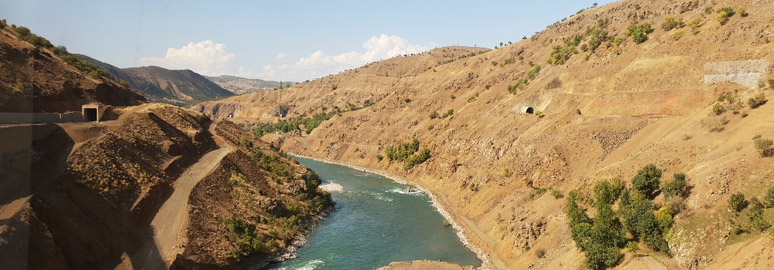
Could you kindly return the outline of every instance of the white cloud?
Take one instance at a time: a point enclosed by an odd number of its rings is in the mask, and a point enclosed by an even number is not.
[[[207,40],[196,43],[192,42],[180,48],[168,48],[165,56],[160,58],[143,57],[138,60],[141,65],[154,65],[172,69],[190,69],[198,73],[211,76],[226,75],[233,75],[250,78],[256,78],[268,80],[301,81],[337,73],[345,70],[355,68],[373,62],[405,54],[419,53],[431,49],[431,45],[418,45],[409,43],[406,39],[396,35],[381,34],[380,36],[373,36],[362,44],[362,51],[352,51],[336,55],[328,55],[323,50],[318,50],[306,57],[302,57],[294,62],[288,60],[288,64],[268,64],[261,66],[238,66],[235,62],[236,55],[226,51],[226,45]],[[288,54],[279,52],[276,56],[277,61],[287,59]]]
[[[178,49],[174,48],[168,48],[165,56],[161,58],[143,57],[138,60],[141,65],[155,65],[170,69],[190,69],[198,73],[206,75],[214,76],[226,74],[230,74],[230,65],[233,61],[236,55],[226,52],[225,48],[226,44],[216,43],[210,40],[206,40],[196,43],[192,42]]]
[[[362,45],[365,50],[364,52],[357,52],[353,51],[337,55],[330,56],[319,50],[306,57],[300,58],[296,63],[296,68],[311,71],[317,71],[317,74],[330,74],[339,72],[344,70],[361,66],[368,63],[385,59],[400,55],[416,53],[422,52],[430,49],[431,46],[410,44],[407,40],[399,36],[382,34],[381,36],[373,36]]]

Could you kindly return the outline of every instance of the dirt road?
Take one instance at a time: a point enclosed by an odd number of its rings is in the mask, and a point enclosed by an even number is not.
[[[182,252],[182,245],[185,238],[185,232],[187,216],[187,204],[189,196],[194,186],[202,179],[207,176],[232,149],[222,144],[218,149],[212,151],[202,156],[199,161],[187,169],[174,183],[174,190],[171,196],[163,204],[151,223],[153,230],[153,243],[147,243],[140,253],[141,259],[139,265],[135,265],[133,269],[166,269],[178,253]],[[162,261],[159,261],[157,256],[160,256]],[[159,265],[162,263],[166,265]]]

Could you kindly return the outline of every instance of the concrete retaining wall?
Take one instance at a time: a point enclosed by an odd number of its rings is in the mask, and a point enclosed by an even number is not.
[[[0,113],[0,124],[11,124],[34,123],[55,123],[76,122],[80,122],[84,120],[81,112],[71,112],[67,113]]]

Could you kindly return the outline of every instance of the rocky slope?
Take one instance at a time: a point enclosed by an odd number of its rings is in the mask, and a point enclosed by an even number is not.
[[[44,46],[36,46],[23,39],[22,35],[4,22],[0,24],[0,112],[55,112],[80,111],[83,104],[93,102],[120,106],[137,105],[144,101],[143,97],[134,93],[128,89],[111,80],[95,76],[88,75],[65,62],[53,52],[52,48],[48,48]],[[25,38],[35,34],[26,33]]]
[[[237,269],[282,259],[281,254],[294,250],[299,241],[331,206],[330,195],[316,188],[320,181],[315,174],[266,144],[244,133],[231,123],[219,123],[215,129],[222,137],[209,133],[210,120],[199,113],[167,105],[148,104],[140,106],[116,109],[119,119],[102,123],[71,123],[38,128],[31,149],[22,149],[17,153],[2,153],[3,164],[15,156],[31,155],[28,166],[39,172],[14,181],[31,181],[12,192],[5,190],[0,213],[0,269],[123,269],[151,265],[166,259],[147,255],[160,253],[156,248],[144,253],[146,243],[154,243],[151,221],[177,185],[175,179],[217,143],[232,144],[235,150],[229,154],[193,188],[186,207],[178,209],[186,214],[185,236],[180,243],[182,250],[175,261],[165,262],[176,267],[212,267]]]
[[[274,123],[279,104],[289,109],[288,118],[303,117],[341,107],[343,113],[333,115],[310,133],[298,132],[263,137],[280,144],[285,151],[381,170],[422,186],[435,194],[460,225],[469,240],[487,256],[490,267],[498,269],[550,269],[583,267],[584,259],[570,236],[564,197],[573,189],[589,194],[596,182],[619,177],[628,183],[639,168],[651,163],[664,170],[664,176],[683,171],[688,175],[689,194],[668,235],[671,256],[645,249],[636,256],[629,252],[618,265],[623,268],[652,268],[719,269],[746,263],[746,267],[764,267],[771,264],[766,257],[754,255],[772,247],[766,233],[733,233],[734,215],[726,211],[730,195],[738,192],[761,199],[772,185],[774,158],[759,156],[752,139],[755,135],[774,138],[773,107],[768,103],[754,109],[738,104],[759,95],[774,96],[769,81],[774,60],[773,1],[644,1],[626,0],[583,11],[527,39],[495,50],[469,55],[482,49],[448,47],[418,55],[392,59],[269,93],[256,93],[202,104],[193,108],[219,118],[230,114],[248,126],[257,124],[251,119]],[[406,172],[401,164],[378,158],[388,146],[409,141],[416,138],[433,153],[430,159]],[[728,6],[735,12],[723,22],[719,11]],[[374,105],[361,110],[346,111],[349,103],[362,107],[367,101]],[[744,250],[749,257],[732,259],[731,250]],[[677,21],[676,27],[661,27],[670,17]],[[719,101],[719,95],[731,93],[733,102]],[[637,31],[644,23],[651,23],[653,31]],[[717,102],[728,110],[712,111]],[[537,193],[549,187],[557,192]],[[764,213],[771,223],[771,209]]]
[[[226,75],[214,77],[205,76],[205,77],[227,90],[237,95],[240,95],[255,92],[270,91],[280,87],[280,83],[284,88],[293,84],[286,82],[285,83],[274,81],[268,81],[257,79],[250,79]]]
[[[287,259],[305,240],[312,227],[333,207],[330,195],[318,187],[320,180],[315,173],[259,139],[229,122],[219,122],[215,130],[230,144],[239,150],[227,155],[216,169],[195,187],[189,200],[190,227],[187,234],[188,242],[172,267],[190,268],[194,267],[249,268]]]

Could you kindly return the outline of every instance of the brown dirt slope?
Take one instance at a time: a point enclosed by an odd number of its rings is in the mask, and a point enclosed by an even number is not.
[[[145,101],[143,97],[111,80],[97,79],[87,76],[80,71],[62,61],[49,49],[37,47],[19,39],[19,34],[15,32],[11,26],[5,25],[0,31],[0,112],[53,112],[80,111],[82,103],[98,102],[109,105],[122,106],[136,105]]]
[[[225,139],[236,151],[228,154],[212,172],[195,186],[189,199],[189,226],[184,250],[172,267],[184,269],[194,267],[237,269],[241,267],[260,265],[287,258],[281,254],[294,250],[301,243],[312,227],[331,206],[330,194],[316,187],[321,183],[316,174],[260,140],[255,136],[243,131],[231,122],[218,122],[215,132]]]
[[[203,101],[231,96],[235,95],[201,75],[190,70],[171,70],[154,66],[142,67],[120,69],[121,75],[127,78],[133,89],[145,93],[151,100],[169,103],[184,104],[191,104]]]
[[[322,107],[332,108],[334,105],[345,109],[349,103],[360,105],[367,100],[374,102],[378,100],[404,90],[404,80],[415,77],[424,72],[432,72],[434,67],[450,62],[460,57],[487,51],[489,49],[469,47],[446,47],[415,55],[397,57],[371,64],[335,75],[296,85],[287,90],[264,93],[253,93],[217,101],[204,102],[193,107],[193,109],[221,119],[233,113],[236,120],[244,118],[253,119],[273,120],[273,111],[281,104],[290,106],[290,116],[311,112],[319,112]]]
[[[34,182],[25,204],[10,219],[2,220],[0,238],[19,240],[21,256],[0,262],[0,268],[16,269],[16,265],[30,269],[98,269],[111,268],[120,263],[122,253],[130,254],[150,236],[150,220],[172,188],[170,184],[187,166],[212,147],[213,143],[207,132],[208,118],[188,110],[156,104],[148,104],[143,106],[121,109],[122,115],[117,124],[105,124],[104,131],[98,136],[73,142],[80,145],[72,151],[67,159],[64,172],[49,182]],[[50,262],[50,265],[40,265],[40,262]],[[54,168],[41,168],[48,171]]]
[[[732,234],[733,216],[727,212],[727,200],[736,191],[760,199],[772,185],[774,159],[759,156],[751,139],[757,135],[774,139],[774,105],[768,103],[754,110],[745,105],[749,98],[762,94],[771,98],[774,94],[769,85],[759,86],[759,82],[774,79],[774,32],[770,26],[774,20],[774,2],[715,0],[647,1],[626,0],[588,9],[525,40],[502,48],[467,57],[456,54],[452,62],[423,66],[425,70],[402,67],[438,55],[454,52],[454,48],[436,49],[434,53],[390,60],[397,65],[376,64],[269,93],[258,93],[206,103],[194,108],[220,118],[233,112],[235,120],[251,125],[253,120],[276,121],[272,114],[280,102],[291,108],[289,117],[318,112],[337,106],[345,109],[348,102],[360,106],[366,99],[376,103],[368,108],[336,115],[308,135],[300,131],[283,135],[278,141],[286,151],[382,170],[422,186],[433,192],[462,226],[471,243],[486,253],[493,268],[526,269],[578,268],[583,266],[583,256],[571,239],[564,208],[566,202],[547,193],[533,198],[534,189],[552,187],[565,196],[574,188],[588,193],[597,181],[619,177],[628,182],[639,168],[651,163],[665,170],[663,182],[678,172],[686,172],[691,191],[669,234],[672,257],[652,253],[657,260],[636,260],[621,266],[657,263],[668,268],[724,268],[735,263],[722,264],[728,244],[767,236],[755,233]],[[376,159],[390,145],[408,141],[417,137],[433,156],[407,173],[401,166]],[[553,49],[580,35],[580,43],[565,64],[548,65]],[[736,90],[741,106],[727,104],[727,111],[717,116],[711,109],[723,92]],[[651,23],[654,30],[641,45],[627,35],[627,28],[634,23]],[[588,49],[595,26],[612,36],[593,51]],[[734,7],[737,13],[722,25],[715,10],[725,6]],[[685,21],[685,26],[665,31],[660,25],[669,17]],[[513,87],[539,65],[541,69],[525,85]],[[454,114],[444,118],[429,118],[433,110],[442,115],[452,109]],[[543,117],[524,113],[529,108],[542,113]],[[747,9],[744,17],[737,10],[741,7]]]

